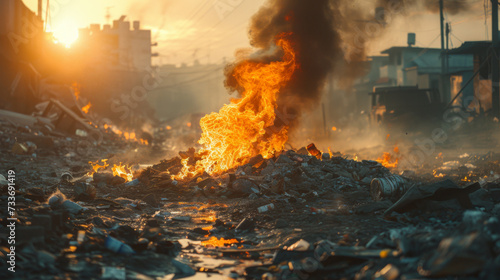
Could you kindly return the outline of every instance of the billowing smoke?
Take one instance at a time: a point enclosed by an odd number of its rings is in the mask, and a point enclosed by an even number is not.
[[[249,33],[250,43],[259,50],[251,55],[243,51],[244,59],[267,62],[280,59],[282,54],[274,45],[276,35],[285,32],[294,33],[292,38],[297,52],[297,61],[300,67],[294,74],[288,87],[280,92],[278,100],[278,109],[284,110],[297,116],[305,109],[309,109],[319,101],[321,93],[326,81],[331,74],[337,86],[346,89],[352,88],[352,84],[354,80],[366,74],[364,62],[366,58],[367,46],[369,42],[377,40],[384,34],[386,29],[395,19],[411,12],[439,12],[439,1],[435,0],[416,1],[412,0],[382,0],[371,2],[351,0],[316,0],[312,1],[298,0],[268,0],[266,4],[253,16],[250,25]],[[234,68],[244,60],[240,59],[226,68],[226,85],[230,91],[242,91],[232,75]],[[445,5],[446,12],[452,14],[467,10],[469,6],[468,2],[461,0],[446,0]],[[376,7],[384,7],[386,12],[382,11]]]
[[[252,56],[251,60],[268,61],[281,59],[282,52],[274,48],[275,39],[278,34],[291,32],[294,48],[297,52],[297,60],[299,67],[295,72],[291,82],[287,88],[280,93],[278,103],[282,110],[285,106],[288,113],[298,113],[304,108],[318,100],[328,74],[332,71],[336,62],[343,57],[341,36],[336,28],[335,18],[339,17],[339,10],[327,0],[304,1],[300,0],[270,0],[253,16],[250,25],[249,35],[251,44],[260,50],[261,55]],[[226,84],[230,90],[241,90],[232,76],[232,72],[237,63],[226,68]]]

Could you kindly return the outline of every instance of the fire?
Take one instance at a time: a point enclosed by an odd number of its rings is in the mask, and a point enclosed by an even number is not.
[[[171,130],[173,128],[171,126],[167,125],[166,128],[166,130]]]
[[[121,161],[119,165],[114,164],[114,165],[112,168],[113,174],[114,176],[118,176],[123,178],[129,182],[133,180],[133,175],[129,167],[121,164]]]
[[[117,127],[113,125],[109,125],[105,124],[104,127],[106,129],[110,128],[112,132],[121,137],[125,138],[125,140],[137,142],[144,145],[149,145],[149,143],[147,139],[139,138],[138,140],[136,133],[134,132],[120,131]]]
[[[333,126],[332,129],[332,131],[337,131],[337,127]]]
[[[93,172],[90,172],[86,174],[90,176],[91,176],[95,173],[100,169],[105,169],[110,165],[107,163],[107,159],[101,159],[102,164],[99,164],[99,160],[95,161],[96,162],[89,161],[89,164],[92,166]]]
[[[79,100],[80,92],[80,85],[78,83],[74,82],[73,84],[72,82],[72,88],[74,92],[74,97],[75,95],[76,100]]]
[[[91,107],[92,106],[90,102],[89,103],[80,109],[86,114],[88,114],[89,110]]]
[[[203,117],[200,121],[202,133],[199,143],[203,146],[196,156],[200,158],[193,167],[188,165],[188,159],[183,160],[184,167],[179,175],[173,177],[177,179],[182,179],[188,176],[199,174],[205,171],[211,175],[220,173],[245,163],[252,157],[260,154],[265,158],[269,158],[277,151],[281,151],[288,138],[288,126],[278,129],[273,128],[276,117],[277,99],[279,92],[288,82],[297,68],[296,55],[289,38],[291,34],[282,34],[278,36],[276,44],[283,49],[284,53],[282,61],[275,61],[268,63],[244,61],[237,65],[233,72],[233,76],[238,84],[242,89],[241,98],[231,100],[231,103],[223,106],[218,113],[212,113]]]
[[[376,161],[380,163],[384,166],[388,168],[394,168],[398,166],[398,164],[400,156],[400,152],[398,147],[396,146],[393,151],[394,151],[394,154],[392,154],[388,152],[384,152],[381,158],[378,158]]]
[[[124,132],[123,134],[126,140],[132,140],[137,141],[136,135],[135,132]]]
[[[114,164],[112,168],[113,175],[121,177],[125,179],[129,182],[133,180],[133,176],[132,172],[129,167],[121,164],[121,161],[119,165]],[[92,166],[93,172],[88,172],[86,175],[91,176],[95,173],[100,169],[105,169],[110,165],[107,163],[107,159],[101,159],[101,164],[99,164],[99,159],[95,162],[90,161],[89,164]]]
[[[445,176],[445,175],[441,173],[436,173],[438,172],[437,170],[433,170],[433,176],[437,178],[441,178]]]
[[[204,246],[219,247],[223,247],[227,245],[238,243],[239,243],[239,241],[235,239],[226,239],[222,238],[218,239],[217,237],[211,237],[209,240],[203,241],[200,243]]]

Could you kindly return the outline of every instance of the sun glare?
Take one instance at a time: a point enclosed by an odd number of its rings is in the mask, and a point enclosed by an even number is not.
[[[53,28],[52,30],[55,44],[62,44],[66,47],[68,48],[77,40],[78,36],[78,31],[76,28],[66,27],[63,27],[59,28]]]

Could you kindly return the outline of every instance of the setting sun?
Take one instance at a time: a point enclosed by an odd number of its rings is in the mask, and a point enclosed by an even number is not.
[[[51,32],[53,32],[54,42],[57,44],[62,44],[66,47],[68,48],[77,40],[78,36],[78,30],[76,27],[74,28],[70,26],[64,26],[60,27],[56,27],[52,28]]]

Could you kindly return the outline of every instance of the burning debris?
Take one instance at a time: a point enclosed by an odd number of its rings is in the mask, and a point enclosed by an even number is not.
[[[274,126],[276,118],[275,110],[277,106],[277,95],[290,79],[296,68],[295,55],[291,41],[291,34],[281,34],[278,38],[276,44],[282,48],[284,53],[283,60],[267,64],[248,61],[240,64],[233,69],[233,77],[242,89],[242,98],[232,100],[231,104],[224,106],[219,113],[213,113],[201,119],[202,135],[199,143],[204,147],[194,156],[199,158],[193,166],[189,166],[188,159],[184,159],[184,167],[180,174],[173,178],[182,179],[188,176],[195,176],[205,172],[212,174],[217,174],[241,165],[247,163],[250,158],[260,155],[267,159],[274,153],[281,150],[287,140],[287,126],[279,130]]]
[[[393,153],[385,152],[383,153],[382,157],[377,159],[377,162],[381,163],[384,166],[388,168],[395,168],[399,165],[398,164],[400,157],[400,152],[398,147],[396,145],[393,150]]]
[[[133,180],[133,175],[129,167],[121,164],[121,161],[119,165],[116,165],[116,164],[112,167],[113,175],[116,176],[121,177],[125,179],[128,183],[129,182]]]
[[[81,108],[82,112],[85,112],[83,113],[88,114],[90,109],[92,105],[90,102],[88,104]]]

